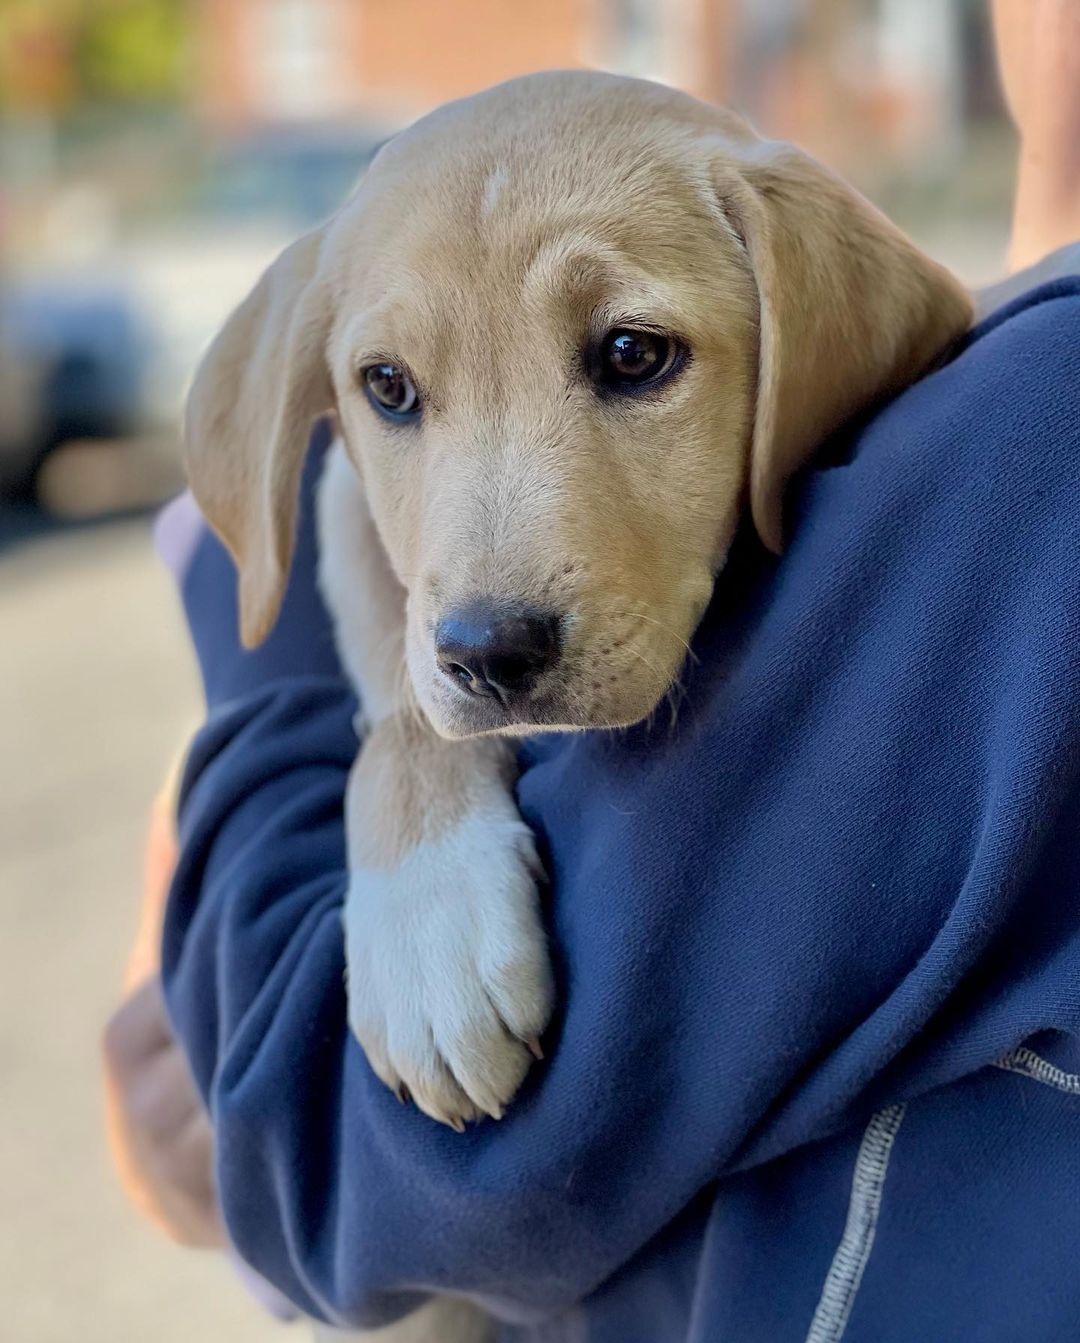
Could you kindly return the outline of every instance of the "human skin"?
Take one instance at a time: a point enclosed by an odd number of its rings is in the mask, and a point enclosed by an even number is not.
[[[209,1118],[194,1086],[187,1063],[170,1029],[160,982],[159,955],[163,909],[175,857],[171,798],[164,793],[155,803],[148,835],[140,925],[129,956],[125,977],[126,996],[107,1024],[102,1043],[107,1134],[114,1162],[124,1190],[134,1205],[173,1240],[188,1247],[220,1248],[227,1244],[213,1180],[213,1137]]]
[[[1009,259],[1011,272],[1033,264],[1051,251],[1080,238],[1080,6],[1073,0],[993,0],[992,8],[999,65],[1006,102],[1021,139]]]

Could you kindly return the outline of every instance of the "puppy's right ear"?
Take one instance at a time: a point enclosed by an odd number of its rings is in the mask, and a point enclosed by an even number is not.
[[[332,315],[327,294],[317,278],[323,230],[310,232],[286,249],[261,277],[254,290],[231,315],[202,360],[188,397],[185,418],[185,460],[192,491],[205,517],[232,554],[239,573],[240,632],[243,643],[250,648],[266,637],[278,614],[291,562],[299,481],[313,419],[332,408],[333,396],[325,349]]]

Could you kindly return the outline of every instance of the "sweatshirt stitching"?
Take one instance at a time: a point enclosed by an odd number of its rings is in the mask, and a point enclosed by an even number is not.
[[[891,1151],[905,1111],[905,1105],[891,1105],[874,1114],[866,1128],[855,1160],[848,1214],[843,1234],[832,1261],[805,1343],[839,1343],[845,1331],[874,1242]]]
[[[1066,1072],[1027,1047],[1019,1047],[1006,1055],[995,1064],[998,1068],[1021,1075],[1069,1094],[1080,1095],[1080,1074]]]

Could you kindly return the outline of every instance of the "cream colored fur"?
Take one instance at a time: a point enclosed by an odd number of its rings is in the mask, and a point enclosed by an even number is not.
[[[648,715],[675,679],[746,504],[766,546],[781,549],[784,488],[829,432],[919,376],[970,323],[968,296],[853,190],[790,145],[762,141],[737,117],[656,85],[598,74],[547,73],[517,80],[433,113],[383,147],[354,194],[325,225],[287,249],[225,326],[202,363],[188,403],[187,455],[194,494],[240,568],[242,637],[255,644],[273,624],[288,569],[300,468],[313,417],[333,412],[341,433],[320,489],[321,576],[346,669],[359,686],[369,732],[350,779],[345,811],[351,879],[345,913],[351,1024],[379,1077],[445,1124],[500,1114],[523,1079],[552,1007],[552,987],[537,909],[535,851],[512,803],[512,737],[534,729],[626,725]],[[432,631],[441,614],[478,594],[554,607],[566,617],[564,652],[531,713],[509,718],[466,698],[436,666]],[[584,373],[582,350],[610,328],[644,325],[674,334],[690,353],[682,371],[654,395],[600,398]],[[377,359],[405,364],[424,395],[424,413],[414,426],[387,424],[365,400],[358,370]]]

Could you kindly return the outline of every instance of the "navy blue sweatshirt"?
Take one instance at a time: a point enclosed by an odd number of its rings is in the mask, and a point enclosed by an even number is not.
[[[209,719],[191,749],[181,803],[182,854],[166,923],[164,971],[172,1016],[214,1120],[223,1214],[240,1253],[306,1312],[346,1326],[384,1323],[432,1291],[470,1294],[499,1315],[505,1340],[557,1343],[1022,1343],[1080,1337],[1080,279],[1040,288],[982,323],[957,356],[831,448],[797,495],[792,544],[778,563],[744,535],[717,585],[677,723],[529,742],[517,794],[553,878],[547,910],[562,1006],[547,1052],[502,1123],[481,1122],[461,1136],[400,1105],[376,1080],[346,1026],[340,908],[346,884],[341,799],[355,749],[351,700],[314,587],[309,463],[299,549],[281,623],[262,650],[243,654],[236,639],[234,574],[218,544],[206,536],[185,580],[185,605],[204,674]]]

